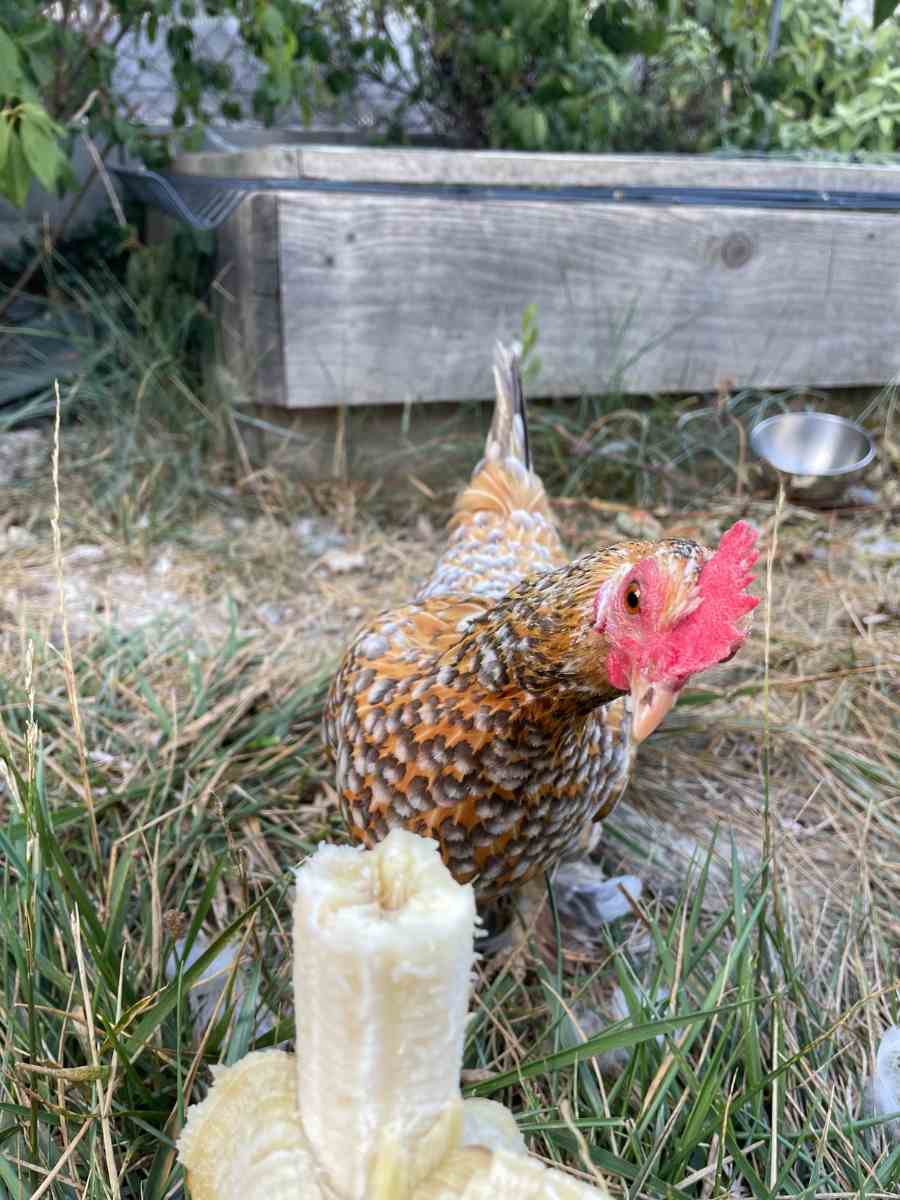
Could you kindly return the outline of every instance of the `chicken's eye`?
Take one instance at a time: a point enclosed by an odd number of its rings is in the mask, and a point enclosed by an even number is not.
[[[637,613],[640,609],[640,589],[636,583],[631,583],[626,590],[624,599],[627,610],[631,613]]]

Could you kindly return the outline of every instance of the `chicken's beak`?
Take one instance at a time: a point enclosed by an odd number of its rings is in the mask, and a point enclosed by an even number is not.
[[[649,682],[643,672],[636,672],[632,675],[630,692],[632,703],[633,717],[632,732],[634,743],[639,743],[657,728],[673,705],[677,692],[670,686],[657,682]]]

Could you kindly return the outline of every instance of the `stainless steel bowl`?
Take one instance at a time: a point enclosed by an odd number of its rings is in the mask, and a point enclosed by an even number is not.
[[[821,503],[838,499],[849,486],[861,480],[874,459],[875,451],[873,441],[864,430],[853,422],[833,414],[807,412],[776,415],[760,422],[751,430],[750,441],[754,452],[775,471],[785,475],[788,494],[795,499],[812,503]]]

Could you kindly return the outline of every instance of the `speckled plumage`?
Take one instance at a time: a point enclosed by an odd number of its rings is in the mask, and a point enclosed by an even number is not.
[[[437,838],[445,862],[459,881],[474,880],[480,895],[492,895],[518,884],[583,843],[586,826],[610,812],[627,782],[632,756],[628,699],[608,681],[605,649],[595,627],[598,587],[653,552],[671,577],[673,604],[689,595],[710,552],[692,542],[622,543],[567,563],[542,483],[530,468],[524,411],[515,359],[499,349],[496,368],[497,406],[484,457],[456,504],[447,547],[411,604],[379,615],[357,634],[330,689],[325,716],[325,739],[334,756],[339,800],[352,834],[370,847],[396,825]]]

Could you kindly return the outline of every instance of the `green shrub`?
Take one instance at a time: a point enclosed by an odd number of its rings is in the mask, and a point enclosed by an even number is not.
[[[460,0],[440,6],[414,1],[362,6],[366,33],[373,39],[355,61],[358,76],[385,83],[396,98],[382,125],[396,132],[411,112],[419,112],[440,133],[468,146],[530,150],[707,152],[719,148],[798,151],[819,150],[890,152],[897,148],[900,105],[900,26],[893,16],[871,29],[841,19],[841,0],[785,0],[779,36],[769,55],[771,4],[762,0],[483,0]],[[386,8],[411,27],[412,68],[398,72],[401,46],[384,47]]]
[[[787,150],[826,149],[848,153],[862,150],[887,153],[897,150],[900,112],[900,28],[895,20],[888,20],[873,30],[841,22],[841,0],[818,0],[814,5],[805,0],[787,0],[781,41],[775,61],[774,94],[770,103],[774,144]]]
[[[68,158],[64,148],[65,130],[53,120],[44,105],[32,61],[40,61],[40,50],[35,48],[36,32],[26,26],[14,30],[15,37],[0,24],[0,192],[18,206],[23,205],[34,177],[48,190],[53,190],[65,176]]]
[[[203,57],[196,45],[193,22],[199,12],[237,15],[243,40],[260,63],[260,82],[252,104],[257,116],[271,122],[283,105],[296,100],[305,113],[347,87],[349,82],[329,67],[329,23],[316,4],[298,0],[261,0],[249,6],[240,0],[209,0],[202,6],[192,0],[99,0],[89,5],[65,4],[55,14],[45,0],[17,0],[16,5],[5,5],[0,16],[0,194],[21,207],[35,178],[49,191],[70,187],[74,180],[67,166],[71,141],[81,130],[96,138],[101,147],[121,146],[155,166],[167,160],[168,140],[135,124],[128,96],[117,95],[113,83],[117,52],[126,38],[140,35],[159,49],[163,40],[171,58],[175,96],[174,127],[199,129],[209,120],[228,121],[245,116],[233,95],[231,70],[224,62]]]
[[[250,6],[239,0],[208,0],[203,11],[237,16],[244,43],[260,63],[259,83],[251,102],[255,117],[270,123],[294,104],[307,119],[376,84],[381,97],[370,116],[376,136],[402,141],[412,122],[462,146],[555,151],[709,151],[719,148],[890,153],[897,149],[900,106],[900,27],[888,4],[879,2],[875,29],[842,20],[842,0],[784,0],[779,38],[769,48],[773,7],[767,0],[453,0],[261,0]],[[194,0],[101,0],[89,6],[65,5],[53,21],[43,0],[23,0],[5,8],[0,25],[0,193],[21,205],[34,178],[50,189],[70,186],[69,140],[82,128],[105,146],[122,145],[151,163],[164,162],[168,142],[129,121],[128,98],[115,95],[112,80],[117,50],[126,35],[140,34],[155,44],[164,39],[173,63],[176,127],[196,132],[208,121],[232,121],[244,116],[226,63],[204,59],[194,40]]]

